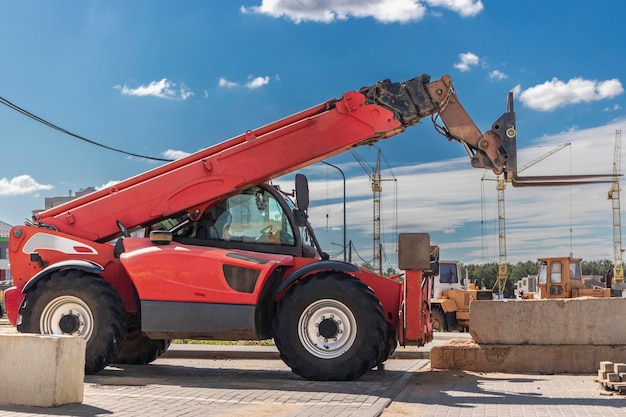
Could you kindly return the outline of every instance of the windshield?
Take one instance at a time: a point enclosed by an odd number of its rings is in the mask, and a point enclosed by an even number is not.
[[[171,230],[174,236],[219,241],[235,241],[265,243],[281,245],[295,245],[295,235],[287,214],[275,196],[262,187],[254,187],[217,203],[208,209],[198,221],[190,221],[188,214],[166,219],[152,226],[151,230]]]
[[[440,283],[458,283],[459,281],[457,269],[457,264],[453,263],[440,263],[439,267]]]

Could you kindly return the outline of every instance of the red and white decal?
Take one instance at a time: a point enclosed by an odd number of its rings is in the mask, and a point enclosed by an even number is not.
[[[51,250],[60,252],[71,255],[98,254],[98,252],[93,247],[76,240],[44,233],[36,233],[26,242],[21,251],[27,254],[41,250]]]

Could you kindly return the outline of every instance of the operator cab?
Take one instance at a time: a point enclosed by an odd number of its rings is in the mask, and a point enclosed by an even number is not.
[[[152,226],[149,231],[166,230],[172,233],[172,241],[184,244],[246,250],[269,253],[285,254],[303,257],[314,257],[319,256],[316,251],[306,240],[310,233],[301,233],[302,221],[302,212],[277,188],[266,183],[248,189],[219,201],[207,208],[197,221],[192,221],[187,213],[181,216],[166,219]]]
[[[432,288],[431,298],[436,299],[441,298],[444,291],[453,289],[462,290],[463,288],[462,284],[460,281],[460,276],[459,263],[456,261],[439,261],[439,273],[434,278],[434,282]]]
[[[540,298],[572,298],[572,290],[579,290],[585,287],[582,279],[581,266],[582,260],[577,258],[562,257],[560,258],[544,258],[538,260],[538,282]]]

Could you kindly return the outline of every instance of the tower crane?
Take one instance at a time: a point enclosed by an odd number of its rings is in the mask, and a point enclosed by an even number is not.
[[[498,213],[498,236],[499,248],[498,273],[494,288],[498,288],[497,294],[503,295],[506,282],[508,279],[508,267],[506,257],[505,203],[505,197],[504,193],[506,182],[504,175],[500,174],[496,178],[497,183]],[[558,146],[545,154],[542,155],[517,170],[520,172],[540,162],[566,147],[572,144],[568,142]],[[483,181],[487,179],[485,173],[482,179]]]
[[[621,130],[616,130],[615,139],[613,171],[613,179],[611,188],[608,193],[608,197],[612,202],[613,232],[613,247],[614,255],[613,278],[614,283],[624,283],[624,275],[622,259],[622,244],[621,221],[620,194],[620,182],[619,177],[621,173]]]
[[[371,183],[373,194],[373,260],[372,265],[373,271],[382,276],[382,253],[381,230],[381,205],[382,183],[384,181],[395,181],[395,179],[383,179],[381,175],[380,161],[381,157],[381,150],[378,148],[376,164],[373,170],[370,169],[360,156],[355,151],[351,151],[357,161],[369,177]]]

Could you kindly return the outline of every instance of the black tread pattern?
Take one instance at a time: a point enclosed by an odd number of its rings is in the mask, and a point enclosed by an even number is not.
[[[171,344],[171,340],[151,339],[144,334],[141,330],[136,329],[127,331],[126,339],[123,346],[113,362],[119,364],[127,364],[144,365],[152,362],[165,353]]]
[[[85,373],[95,373],[106,367],[115,357],[121,348],[125,337],[126,319],[126,314],[123,302],[114,287],[108,282],[98,276],[75,270],[62,270],[42,278],[27,295],[19,310],[22,321],[17,327],[18,331],[25,333],[41,333],[39,322],[41,314],[46,305],[56,297],[70,295],[82,299],[90,308],[94,317],[94,328],[86,347],[85,368]]]
[[[431,313],[431,320],[433,323],[433,330],[438,331],[448,331],[446,315],[445,314],[441,309],[437,308],[432,308]],[[434,326],[435,321],[439,322],[439,327],[435,329],[435,324]]]

